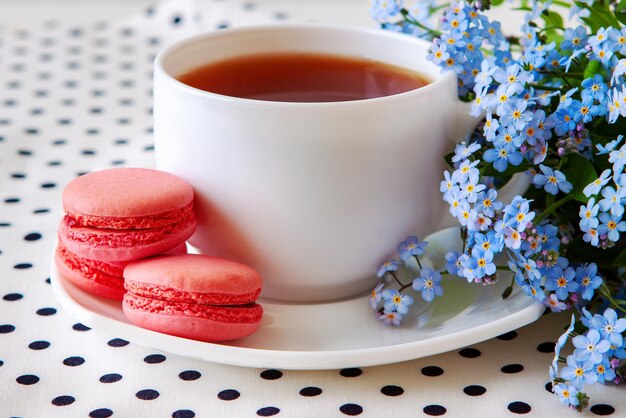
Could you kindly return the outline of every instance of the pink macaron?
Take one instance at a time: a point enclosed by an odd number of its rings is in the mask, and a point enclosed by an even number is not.
[[[85,291],[94,295],[110,299],[121,301],[125,292],[123,276],[123,271],[129,261],[111,262],[107,262],[83,258],[69,251],[62,242],[59,242],[55,252],[55,261],[57,268],[62,275],[76,286]],[[183,243],[173,249],[168,251],[167,254],[187,254],[186,245]]]
[[[66,214],[59,225],[59,238],[72,253],[84,258],[103,261],[122,261],[138,259],[165,252],[179,245],[192,235],[196,227],[196,222],[193,207],[194,191],[187,182],[172,174],[155,170],[139,168],[118,168],[93,172],[77,178],[68,184],[63,192],[63,206]]]
[[[124,313],[133,323],[144,328],[176,336],[203,341],[216,341],[238,339],[252,334],[259,328],[263,312],[262,307],[255,302],[261,290],[262,280],[259,274],[250,267],[231,261],[203,255],[189,254],[185,255],[164,255],[129,263],[124,271],[126,293],[123,302]]]

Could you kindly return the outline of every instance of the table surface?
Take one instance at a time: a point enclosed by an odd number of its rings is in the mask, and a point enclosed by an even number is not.
[[[190,417],[284,416],[289,417],[333,416],[396,417],[442,414],[451,417],[516,416],[551,417],[557,414],[577,416],[559,405],[557,399],[545,389],[552,347],[569,316],[548,314],[532,325],[468,348],[414,361],[369,368],[322,371],[286,371],[239,368],[187,359],[130,343],[121,336],[80,324],[56,303],[49,284],[49,261],[59,219],[62,215],[60,197],[63,185],[82,172],[114,166],[153,166],[151,106],[151,58],[163,44],[203,29],[284,20],[314,20],[374,27],[367,14],[367,1],[219,1],[169,0],[149,9],[145,0],[96,2],[91,1],[0,0],[0,237],[0,416],[28,417],[137,416]],[[626,416],[626,395],[622,389],[596,386],[589,391],[594,407],[585,416],[613,412],[613,416]]]

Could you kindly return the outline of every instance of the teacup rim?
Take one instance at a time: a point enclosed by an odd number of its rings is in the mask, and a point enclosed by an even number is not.
[[[160,50],[155,57],[153,71],[156,80],[157,73],[163,76],[177,88],[189,94],[200,97],[209,98],[226,102],[265,107],[277,106],[296,107],[338,107],[377,104],[395,100],[402,100],[425,95],[436,89],[441,84],[453,81],[456,88],[456,76],[453,71],[443,72],[426,85],[406,92],[379,97],[366,99],[328,102],[288,102],[250,99],[225,95],[207,91],[193,87],[180,81],[166,71],[164,67],[164,60],[176,50],[203,39],[213,37],[227,36],[234,33],[251,32],[262,30],[291,29],[302,29],[339,30],[350,31],[398,39],[415,43],[427,47],[430,43],[422,39],[405,34],[373,28],[312,22],[304,22],[290,23],[270,23],[207,31],[186,37],[171,44]]]

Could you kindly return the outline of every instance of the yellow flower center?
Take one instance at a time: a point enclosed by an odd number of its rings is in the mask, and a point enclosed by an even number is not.
[[[557,181],[556,177],[552,176],[549,176],[548,179],[549,182],[555,184],[557,183]]]

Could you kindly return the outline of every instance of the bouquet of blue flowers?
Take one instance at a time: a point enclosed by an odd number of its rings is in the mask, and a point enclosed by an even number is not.
[[[438,5],[433,0],[419,0],[409,5],[400,0],[374,0],[369,11],[383,28],[433,40],[428,58],[444,70],[457,73],[459,98],[472,103],[471,112],[482,121],[446,158],[451,168],[443,173],[442,196],[461,225],[464,244],[462,253],[449,252],[444,273],[419,266],[420,275],[407,285],[398,280],[397,270],[418,261],[426,244],[412,236],[397,247],[404,264],[393,260],[382,263],[377,274],[384,280],[372,291],[371,304],[383,322],[398,325],[414,301],[404,290],[412,286],[427,302],[442,294],[441,273],[455,275],[472,282],[487,284],[496,282],[499,269],[513,272],[514,281],[527,295],[553,311],[574,310],[570,326],[556,342],[554,360],[549,368],[553,390],[563,404],[582,411],[590,402],[583,390],[585,385],[612,382],[618,384],[626,379],[626,346],[623,336],[626,326],[626,248],[624,206],[626,202],[626,147],[622,136],[626,130],[626,0],[608,1],[521,0],[512,7],[526,12],[519,34],[505,36],[499,22],[490,20],[483,12],[504,0],[475,0]],[[518,172],[530,176],[532,185],[527,192],[506,204],[498,199],[498,188]],[[570,338],[575,350],[564,359],[560,352]]]

